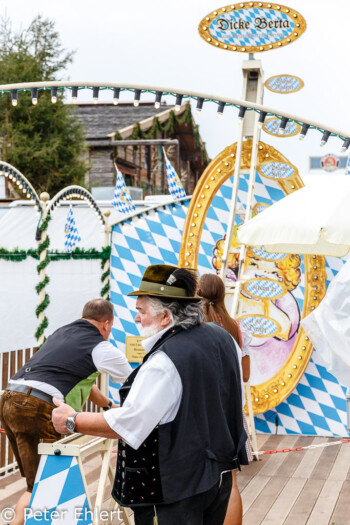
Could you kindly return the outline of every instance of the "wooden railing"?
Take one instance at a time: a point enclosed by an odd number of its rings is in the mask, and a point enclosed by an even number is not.
[[[1,372],[0,381],[0,391],[2,392],[6,387],[10,379],[30,358],[36,352],[37,348],[28,348],[24,349],[16,350],[0,353],[0,368]],[[9,442],[5,433],[1,432],[0,435],[0,476],[14,472],[17,468],[17,464]],[[89,401],[84,406],[83,410],[94,412],[98,411],[98,407]],[[98,387],[100,383],[100,376],[97,380]],[[1,420],[0,422],[0,429],[1,427]]]
[[[8,352],[4,352],[0,354],[0,368],[1,372],[0,381],[0,390],[3,391],[6,387],[9,380],[37,350],[36,348],[25,348],[27,349],[15,350]],[[16,461],[8,440],[5,434],[1,432],[0,437],[0,475],[2,475],[14,471],[17,467]]]

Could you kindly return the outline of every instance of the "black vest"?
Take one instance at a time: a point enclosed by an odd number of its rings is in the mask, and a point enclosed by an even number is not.
[[[118,448],[118,456],[115,480],[112,495],[117,502],[124,506],[150,505],[175,502],[209,490],[219,479],[221,472],[234,469],[248,463],[245,448],[246,434],[243,427],[241,385],[239,365],[235,344],[230,334],[218,325],[213,323],[204,323],[185,331],[177,327],[166,332],[145,357],[143,363],[157,350],[165,352],[175,365],[182,381],[183,391],[178,413],[172,422],[157,426],[136,451],[120,438]],[[129,377],[120,390],[121,405],[125,401],[134,380],[141,367],[139,367]]]
[[[15,380],[20,379],[40,381],[50,384],[59,390],[65,398],[72,388],[82,380],[88,377],[97,370],[91,356],[93,348],[104,340],[98,329],[92,324],[85,320],[81,319],[57,329],[46,341],[38,351],[12,378]]]

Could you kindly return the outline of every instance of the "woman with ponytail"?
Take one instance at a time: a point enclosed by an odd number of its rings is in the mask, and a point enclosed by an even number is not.
[[[237,343],[241,351],[238,354],[242,367],[242,378],[244,383],[249,380],[250,372],[250,367],[249,344],[251,340],[251,335],[247,332],[242,332],[238,324],[229,314],[225,305],[225,287],[221,278],[217,275],[212,273],[203,275],[199,278],[197,294],[203,299],[203,306],[205,317],[207,322],[217,322],[230,333]],[[236,471],[232,471],[233,481],[231,494],[224,525],[241,525],[242,521],[242,503],[236,480]],[[248,436],[246,444],[246,449],[249,461],[252,461],[252,452]],[[245,429],[249,437],[247,424],[244,412],[243,413],[243,418]],[[242,399],[243,406],[245,403],[244,390],[243,386]]]

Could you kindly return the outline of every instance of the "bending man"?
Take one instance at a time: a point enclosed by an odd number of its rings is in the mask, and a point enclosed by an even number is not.
[[[106,372],[117,382],[126,378],[131,373],[131,368],[122,352],[107,341],[111,331],[114,316],[112,304],[102,299],[95,299],[87,303],[84,307],[81,319],[60,328],[53,333],[39,350],[11,379],[0,401],[0,420],[12,447],[22,476],[26,477],[27,490],[21,497],[16,506],[16,516],[11,525],[20,525],[24,523],[24,510],[29,504],[40,457],[37,452],[39,440],[55,441],[61,437],[54,429],[51,420],[51,414],[54,407],[53,396],[61,401],[69,401],[77,410],[81,409],[87,397],[105,410],[111,408],[112,404],[94,384],[97,372]]]

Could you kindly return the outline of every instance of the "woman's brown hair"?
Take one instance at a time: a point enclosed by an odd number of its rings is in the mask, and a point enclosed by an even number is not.
[[[239,346],[241,346],[241,336],[238,324],[235,320],[231,318],[227,310],[224,302],[225,296],[225,287],[223,282],[219,276],[212,273],[202,275],[199,279],[197,294],[203,298],[204,306],[204,311],[207,322],[216,322],[223,326],[235,339]]]

